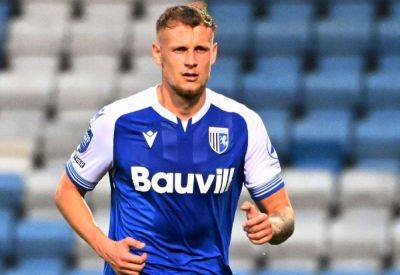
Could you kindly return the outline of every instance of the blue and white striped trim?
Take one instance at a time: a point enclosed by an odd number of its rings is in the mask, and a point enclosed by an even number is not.
[[[279,174],[270,181],[266,183],[256,187],[249,190],[251,197],[255,200],[260,200],[265,198],[280,190],[280,189],[284,187],[284,182],[280,174]]]
[[[69,160],[66,165],[66,172],[70,179],[77,187],[86,191],[92,191],[94,188],[96,184],[88,181],[82,178],[76,171],[71,162],[71,160]]]

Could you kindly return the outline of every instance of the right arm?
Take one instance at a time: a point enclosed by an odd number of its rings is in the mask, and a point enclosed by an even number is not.
[[[130,247],[132,246],[138,249],[142,249],[146,245],[129,237],[117,242],[110,239],[105,235],[95,222],[91,211],[84,198],[86,192],[75,186],[64,171],[59,183],[55,196],[55,202],[59,210],[70,225],[80,237],[84,239],[93,249],[97,254],[110,264],[115,271],[119,274],[138,274],[144,267],[147,256],[146,252],[139,256],[130,253]]]

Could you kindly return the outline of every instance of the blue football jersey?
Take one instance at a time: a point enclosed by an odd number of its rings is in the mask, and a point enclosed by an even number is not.
[[[105,107],[94,116],[82,142],[73,153],[66,166],[67,173],[73,183],[80,188],[88,191],[93,190],[101,178],[108,172],[111,184],[111,208],[109,237],[114,240],[121,240],[128,236],[145,243],[145,247],[140,251],[132,248],[131,253],[140,254],[147,252],[148,258],[142,274],[231,274],[228,256],[233,221],[240,193],[243,185],[247,188],[254,200],[260,200],[269,196],[283,187],[284,183],[280,175],[281,170],[277,155],[271,143],[262,120],[256,113],[240,103],[206,88],[206,103],[189,121],[182,121],[160,104],[157,95],[156,86],[115,102]],[[110,266],[105,262],[104,274],[114,274]]]

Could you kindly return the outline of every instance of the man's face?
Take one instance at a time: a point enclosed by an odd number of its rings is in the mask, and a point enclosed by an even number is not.
[[[173,28],[167,28],[162,30],[158,33],[157,42],[153,43],[153,55],[156,61],[162,68],[162,73],[163,81],[168,85],[180,96],[187,98],[199,97],[204,90],[210,74],[211,66],[215,62],[217,50],[217,45],[213,41],[213,33],[212,29],[202,25],[193,28],[178,21]]]

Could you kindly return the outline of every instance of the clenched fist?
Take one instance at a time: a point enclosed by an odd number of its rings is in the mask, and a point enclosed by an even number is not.
[[[269,217],[267,214],[260,212],[256,206],[247,201],[245,201],[241,206],[241,210],[246,211],[247,221],[242,225],[244,231],[247,232],[247,236],[252,243],[258,245],[264,244],[268,242],[272,239],[273,235],[273,231],[272,226],[270,222]]]

